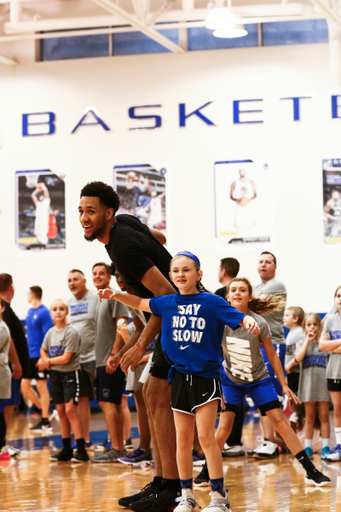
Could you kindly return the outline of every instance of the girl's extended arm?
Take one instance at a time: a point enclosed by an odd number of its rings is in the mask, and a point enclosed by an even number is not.
[[[98,295],[100,302],[103,299],[114,299],[122,303],[135,309],[142,310],[142,311],[151,312],[151,310],[149,307],[149,299],[143,299],[134,295],[113,291],[109,289],[102,289],[98,291]]]
[[[283,393],[285,394],[295,402],[293,403],[299,404],[300,402],[296,395],[290,389],[287,384],[282,367],[281,361],[277,355],[270,337],[262,341],[263,346],[268,359],[282,387]]]
[[[243,327],[256,336],[259,335],[260,331],[258,324],[252,317],[247,315],[243,319],[240,323],[239,325],[243,326]]]
[[[341,340],[340,338],[332,340],[330,339],[330,335],[331,334],[327,333],[322,336],[320,340],[319,345],[320,350],[325,351],[333,352],[336,353],[340,353],[341,345]]]

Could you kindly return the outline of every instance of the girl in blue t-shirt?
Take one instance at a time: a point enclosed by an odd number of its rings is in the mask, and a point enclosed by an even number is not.
[[[253,318],[237,310],[220,297],[203,291],[200,281],[202,276],[199,259],[190,252],[182,251],[174,257],[170,265],[170,277],[180,293],[147,299],[142,299],[136,296],[105,290],[98,291],[99,298],[114,299],[134,308],[149,312],[162,317],[161,345],[166,358],[172,366],[169,377],[171,384],[171,405],[173,410],[177,439],[177,461],[182,491],[179,505],[174,509],[178,512],[192,512],[197,505],[193,492],[193,474],[192,451],[195,422],[197,426],[199,440],[205,454],[210,475],[211,493],[211,502],[206,512],[223,512],[229,509],[229,503],[224,485],[223,469],[221,452],[215,440],[215,423],[218,404],[221,399],[220,376],[220,368],[221,342],[226,324],[235,329],[240,325],[257,336],[259,332],[258,324]],[[135,348],[143,354],[145,347],[135,343]]]

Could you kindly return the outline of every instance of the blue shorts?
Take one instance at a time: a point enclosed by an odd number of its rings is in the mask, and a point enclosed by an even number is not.
[[[7,399],[6,398],[5,405],[20,405],[22,396],[21,395],[21,379],[14,379],[12,376],[11,387],[11,398]]]
[[[262,345],[260,348],[262,352],[263,358],[269,374],[272,379],[273,383],[274,386],[278,396],[283,398],[283,393],[282,388],[274,371],[267,357],[264,349]],[[279,358],[281,362],[283,370],[284,372],[286,345],[284,344],[274,344],[275,351]]]
[[[226,410],[237,413],[242,403],[245,396],[248,395],[253,401],[264,417],[267,411],[281,407],[278,398],[277,393],[272,382],[272,377],[268,377],[258,382],[246,384],[234,384],[227,376],[222,381],[222,388],[225,399]]]
[[[6,402],[6,400],[4,399],[0,399],[0,414],[3,413],[4,413]]]

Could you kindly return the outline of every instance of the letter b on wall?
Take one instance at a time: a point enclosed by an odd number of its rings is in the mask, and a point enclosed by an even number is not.
[[[56,129],[55,122],[55,114],[52,112],[43,112],[39,113],[31,113],[22,115],[22,137],[31,136],[36,136],[49,135],[55,133]]]

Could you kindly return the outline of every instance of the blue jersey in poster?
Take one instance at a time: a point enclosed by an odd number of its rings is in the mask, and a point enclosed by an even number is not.
[[[195,294],[183,295],[179,293],[150,299],[149,305],[153,315],[162,316],[162,327],[161,342],[163,351],[168,362],[179,372],[186,374],[218,379],[220,378],[220,366],[219,359],[221,355],[221,346],[225,325],[235,329],[246,315],[240,312],[219,296],[205,292]]]

